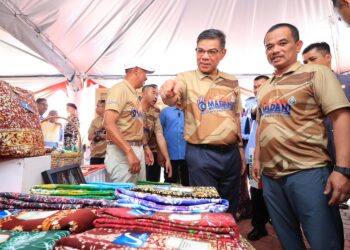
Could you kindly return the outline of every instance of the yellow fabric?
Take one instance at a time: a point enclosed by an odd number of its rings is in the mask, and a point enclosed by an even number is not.
[[[61,125],[56,123],[52,123],[48,121],[44,121],[46,122],[42,122],[41,125],[44,137],[44,141],[49,142],[59,142],[59,140],[60,130],[62,126]]]

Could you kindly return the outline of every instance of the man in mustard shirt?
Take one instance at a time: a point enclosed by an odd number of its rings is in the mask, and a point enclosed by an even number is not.
[[[105,109],[105,100],[99,100],[97,103],[96,107],[96,111],[97,117],[93,119],[90,125],[88,132],[88,138],[91,142],[90,146],[91,148],[91,152],[90,165],[93,165],[104,164],[105,157],[107,144],[106,137],[106,132],[103,126],[103,120]]]
[[[302,47],[302,42],[299,38],[299,32],[295,26],[285,23],[280,23],[271,27],[266,34],[264,40],[266,56],[269,62],[275,69],[273,76],[260,89],[258,93],[258,110],[257,119],[258,125],[254,158],[253,177],[258,180],[262,168],[263,193],[270,217],[279,239],[284,249],[290,250],[305,249],[301,227],[312,249],[343,249],[344,241],[342,223],[339,211],[338,204],[350,198],[350,110],[350,105],[335,75],[328,67],[321,65],[302,64],[297,61],[297,56]],[[331,165],[330,157],[327,151],[327,136],[324,120],[326,116],[330,117],[334,130],[334,139],[337,152],[336,157],[336,167]]]
[[[111,142],[107,147],[107,151],[105,159],[106,170],[113,182],[131,182],[135,183],[139,180],[145,180],[145,164],[142,137],[143,139],[143,133],[142,110],[141,103],[136,89],[141,88],[147,79],[147,74],[155,71],[144,63],[139,61],[133,61],[125,65],[126,76],[123,81],[115,85],[110,90],[106,102],[106,109],[104,119],[104,127],[107,132],[107,137]]]
[[[242,110],[240,91],[237,79],[233,76],[218,70],[218,64],[224,57],[226,53],[225,45],[226,41],[225,35],[222,31],[214,29],[204,30],[198,37],[196,51],[198,69],[178,74],[175,80],[168,80],[161,86],[160,93],[164,103],[173,107],[179,100],[185,113],[185,128],[184,137],[187,142],[186,153],[186,160],[188,168],[190,185],[195,186],[212,186],[216,187],[221,197],[230,201],[228,212],[235,214],[237,208],[240,177],[240,173],[245,170],[246,165],[244,156],[240,125],[240,114]]]

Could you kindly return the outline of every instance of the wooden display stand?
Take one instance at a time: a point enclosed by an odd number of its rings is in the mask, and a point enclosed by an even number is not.
[[[29,189],[33,186],[39,184],[43,184],[43,180],[41,174],[41,172],[51,169],[51,155],[43,155],[45,156],[23,158],[0,160],[0,174],[1,178],[0,185],[0,192],[17,192],[28,193]]]

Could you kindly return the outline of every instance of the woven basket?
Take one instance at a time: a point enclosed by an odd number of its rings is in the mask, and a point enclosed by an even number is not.
[[[55,151],[49,154],[50,156],[51,154],[51,168],[61,167],[66,165],[77,164],[81,165],[82,159],[82,148],[81,135],[77,126],[69,120],[67,118],[58,116],[51,116],[42,120],[41,123],[42,123],[52,118],[56,118],[65,120],[71,125],[77,129],[78,133],[78,137],[77,135],[78,141],[78,146],[77,148],[78,152],[66,152],[60,153]]]

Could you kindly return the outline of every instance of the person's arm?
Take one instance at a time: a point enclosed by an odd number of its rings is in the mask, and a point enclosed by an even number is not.
[[[167,80],[167,81],[163,83],[164,84],[160,87],[160,91],[159,92],[162,99],[163,103],[169,106],[175,106],[180,97],[180,85],[174,80]]]
[[[255,141],[254,158],[253,162],[252,175],[253,179],[254,179],[259,183],[261,177],[260,162],[260,144],[259,139],[260,129],[257,121],[256,137]]]
[[[172,177],[172,168],[170,159],[169,154],[167,148],[166,140],[165,139],[162,133],[157,133],[156,135],[156,139],[157,143],[162,155],[164,156],[165,160],[165,170],[168,175],[169,178]]]
[[[129,166],[129,172],[135,174],[140,172],[140,161],[133,150],[129,143],[124,139],[120,131],[120,130],[116,124],[119,118],[119,113],[113,110],[107,110],[105,111],[104,122],[103,124],[108,134],[108,139],[112,141],[119,148],[126,154]]]
[[[246,161],[244,151],[243,140],[241,134],[240,117],[240,113],[236,113],[235,116],[237,127],[238,131],[237,132],[239,136],[238,146],[239,148],[239,154],[240,152],[242,166],[241,167],[241,175],[243,175],[246,169]]]
[[[95,133],[95,130],[93,124],[94,120],[93,120],[90,125],[89,129],[88,130],[88,140],[91,141],[92,141]]]
[[[343,167],[350,168],[350,125],[350,112],[348,108],[343,108],[334,111],[328,114],[328,116],[332,122],[334,133],[334,142],[336,150],[336,165]],[[350,178],[347,177],[340,173],[333,171],[328,179],[326,186],[325,193],[326,194],[332,193],[331,199],[329,201],[329,205],[336,205],[348,200],[350,197]]]

